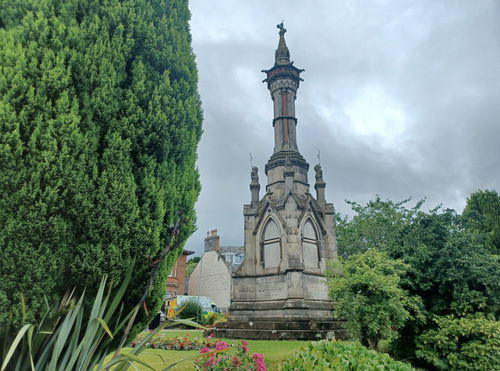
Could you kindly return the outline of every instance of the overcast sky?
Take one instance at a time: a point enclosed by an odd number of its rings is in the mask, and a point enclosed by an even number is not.
[[[250,152],[259,169],[262,197],[266,180],[263,168],[273,152],[272,103],[261,70],[272,68],[278,40],[277,24],[283,20],[288,31],[285,36],[295,67],[306,69],[296,99],[297,139],[300,152],[311,165],[308,182],[314,183],[313,168],[320,150],[328,201],[342,214],[350,214],[345,199],[364,203],[378,195],[396,201],[411,197],[414,201],[427,197],[426,209],[442,204],[461,212],[470,193],[478,189],[500,189],[500,0],[417,0],[413,1],[323,0],[190,0],[193,48],[197,58],[200,91],[204,113],[204,132],[198,151],[202,190],[197,204],[198,230],[187,242],[186,248],[201,253],[206,230],[218,229],[222,245],[243,245],[243,205],[250,202]]]

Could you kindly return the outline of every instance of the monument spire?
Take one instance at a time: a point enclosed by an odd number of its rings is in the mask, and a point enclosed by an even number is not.
[[[279,34],[280,37],[278,47],[275,53],[275,65],[279,65],[288,64],[290,63],[290,53],[285,41],[284,35],[287,31],[284,27],[283,22],[282,22],[276,26],[280,29]]]
[[[276,26],[279,30],[279,40],[278,47],[275,52],[275,64],[271,69],[262,71],[268,76],[262,82],[266,82],[273,101],[274,113],[273,123],[275,140],[274,153],[266,166],[266,175],[270,169],[285,165],[285,161],[287,157],[292,159],[293,164],[298,166],[303,169],[307,173],[309,166],[300,154],[298,148],[296,134],[297,119],[295,113],[295,104],[296,96],[300,81],[302,81],[300,75],[304,70],[294,66],[290,59],[290,53],[285,41],[284,35],[286,30],[282,22]]]

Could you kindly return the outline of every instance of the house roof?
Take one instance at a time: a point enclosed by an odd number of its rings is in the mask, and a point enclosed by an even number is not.
[[[221,246],[220,248],[220,252],[221,254],[228,253],[244,253],[244,247],[242,246]]]

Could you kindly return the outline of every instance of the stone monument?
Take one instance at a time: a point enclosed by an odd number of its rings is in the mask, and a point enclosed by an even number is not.
[[[245,259],[233,276],[229,322],[220,324],[214,331],[215,336],[254,339],[314,339],[332,337],[334,333],[338,339],[345,337],[345,332],[341,327],[341,323],[332,319],[333,304],[329,299],[325,274],[328,260],[337,258],[333,204],[325,201],[325,185],[320,164],[315,166],[315,183],[316,197],[309,193],[308,173],[309,165],[298,150],[296,134],[297,119],[295,113],[295,101],[303,70],[294,66],[284,37],[286,30],[281,22],[279,29],[279,43],[275,55],[275,64],[271,69],[262,71],[267,75],[265,81],[270,92],[274,107],[274,152],[265,167],[267,178],[266,192],[261,199],[259,195],[260,187],[257,166],[251,169],[251,203],[244,206],[244,233]]]

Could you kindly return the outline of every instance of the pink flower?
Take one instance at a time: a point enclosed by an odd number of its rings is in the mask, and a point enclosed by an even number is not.
[[[257,367],[257,371],[266,371],[266,367],[264,361],[264,357],[262,354],[254,353],[253,356],[253,358],[255,362]]]
[[[217,341],[215,347],[218,350],[223,350],[228,348],[228,344],[222,341]]]
[[[239,366],[241,362],[238,356],[233,356],[232,361],[232,363],[233,367],[237,367]]]
[[[207,338],[209,339],[213,337],[214,336],[212,332]]]
[[[207,347],[204,347],[200,349],[200,353],[206,353],[210,351],[211,350]]]
[[[247,353],[249,349],[248,346],[248,342],[243,340],[241,340],[241,347],[243,351],[243,353]]]
[[[212,354],[209,359],[208,363],[213,366],[216,365],[219,361],[216,357],[216,355],[214,354]]]

